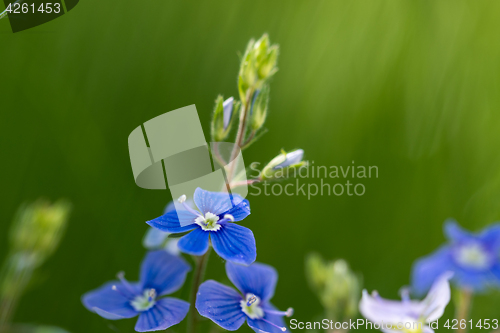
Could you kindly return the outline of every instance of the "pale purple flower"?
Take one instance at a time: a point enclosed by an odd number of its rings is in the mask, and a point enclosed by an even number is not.
[[[426,297],[422,301],[412,300],[409,297],[409,293],[408,289],[402,289],[402,301],[387,300],[380,297],[376,291],[370,295],[365,289],[359,306],[361,314],[367,319],[380,327],[381,331],[387,333],[415,331],[425,333],[433,333],[434,331],[430,326],[431,323],[437,320],[443,315],[444,311],[450,300],[450,291],[449,280],[453,277],[453,272],[446,272],[437,278]]]

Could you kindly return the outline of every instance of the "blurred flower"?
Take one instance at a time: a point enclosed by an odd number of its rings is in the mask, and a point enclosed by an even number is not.
[[[178,247],[179,238],[169,238],[170,233],[161,231],[161,230],[150,227],[147,231],[143,240],[143,245],[146,249],[151,250],[163,249],[169,253],[175,255],[180,255],[180,250]]]
[[[189,303],[175,298],[163,297],[176,291],[182,286],[190,269],[189,265],[180,257],[174,256],[162,250],[149,252],[141,265],[140,282],[129,283],[124,277],[123,273],[118,274],[119,281],[108,282],[101,287],[85,294],[82,298],[82,302],[87,309],[107,319],[114,320],[134,317],[140,315],[134,329],[139,332],[164,330],[182,321],[188,313]]]
[[[363,295],[359,307],[361,314],[367,319],[384,327],[383,332],[413,332],[430,333],[435,332],[427,325],[437,320],[443,315],[444,311],[450,300],[450,291],[449,280],[454,273],[446,272],[436,279],[425,299],[421,301],[410,300],[408,289],[403,289],[402,294],[402,301],[387,300],[380,297],[375,290],[370,297],[366,290],[363,291]]]
[[[43,264],[50,255],[55,251],[59,244],[70,212],[70,204],[62,199],[53,204],[43,200],[39,200],[31,204],[21,206],[14,219],[9,238],[10,243],[9,254],[0,272],[0,331],[4,331],[9,326],[9,322],[15,311],[17,305],[38,267]]]
[[[172,233],[162,231],[153,227],[149,227],[143,239],[143,245],[146,249],[150,250],[154,250],[163,249],[170,253],[174,255],[179,255],[180,251],[178,245],[179,238],[173,238],[169,237]],[[173,200],[169,204],[167,204],[164,210],[164,214],[176,210]],[[187,200],[186,204],[192,208],[195,204],[191,200]]]
[[[279,46],[270,44],[269,36],[265,33],[260,39],[256,41],[252,39],[247,46],[246,50],[242,58],[238,80],[238,85],[241,102],[246,104],[247,94],[249,90],[253,93],[252,89],[255,90],[260,90],[265,82],[277,72],[277,60],[279,52]]]
[[[71,207],[67,201],[61,200],[52,204],[43,200],[39,200],[29,205],[25,205],[20,208],[15,219],[11,230],[10,239],[12,252],[25,254],[34,265],[41,265],[55,250],[59,244],[61,238],[68,218]]]
[[[212,141],[217,142],[225,140],[231,130],[233,119],[238,118],[232,115],[237,114],[240,106],[240,102],[235,102],[233,97],[228,98],[224,101],[222,96],[218,96],[215,102],[215,107],[211,125]]]
[[[161,231],[157,229],[150,227],[149,227],[146,232],[143,239],[143,245],[146,249],[150,250],[154,250],[162,248],[165,244],[168,237],[171,233]]]
[[[278,276],[276,271],[273,267],[263,264],[255,263],[247,267],[226,262],[226,272],[229,279],[242,294],[231,288],[212,280],[205,281],[199,288],[196,301],[196,308],[201,315],[210,319],[218,325],[227,330],[233,331],[239,329],[246,319],[249,326],[256,332],[267,332],[272,333],[286,331],[283,316],[291,316],[294,310],[290,308],[286,311],[278,311],[270,302],[275,290]]]
[[[298,149],[290,152],[281,151],[283,152],[274,158],[265,166],[260,174],[259,179],[260,181],[267,180],[271,180],[283,178],[288,178],[292,172],[296,173],[298,169],[302,167],[307,165],[307,162],[302,160],[303,158],[304,152],[302,149]]]
[[[346,261],[342,259],[328,262],[324,261],[319,254],[313,253],[306,258],[306,273],[310,286],[316,293],[327,313],[333,320],[343,320],[353,318],[357,315],[361,286],[361,279],[355,273],[351,271]]]
[[[414,265],[413,270],[412,283],[415,290],[418,294],[422,294],[426,292],[437,277],[446,271],[451,271],[455,273],[453,280],[459,287],[476,291],[481,291],[490,286],[498,286],[500,277],[500,224],[495,224],[483,230],[482,232],[475,234],[461,228],[456,221],[450,220],[444,224],[444,231],[449,241],[449,243],[441,247],[434,253],[417,261]]]
[[[250,213],[249,201],[236,194],[231,195],[227,193],[206,191],[198,187],[194,194],[194,201],[199,211],[188,206],[185,201],[187,196],[182,196],[179,200],[184,206],[185,210],[172,211],[146,223],[159,230],[174,233],[191,232],[179,239],[178,246],[182,252],[199,256],[205,254],[209,247],[210,241],[216,253],[224,259],[238,263],[248,265],[256,260],[256,248],[254,236],[250,229],[240,226],[231,222],[244,220]],[[180,219],[188,225],[181,226]]]

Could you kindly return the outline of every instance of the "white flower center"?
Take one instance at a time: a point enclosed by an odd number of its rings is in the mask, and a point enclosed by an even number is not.
[[[221,227],[222,226],[218,223],[219,217],[212,213],[208,212],[203,216],[199,216],[195,219],[195,223],[201,226],[202,230],[207,231],[218,231]]]
[[[139,312],[147,311],[148,310],[154,306],[156,302],[156,293],[155,289],[145,289],[143,295],[138,296],[133,300],[130,303],[135,310]]]
[[[485,249],[479,244],[471,243],[473,244],[467,244],[459,247],[456,253],[456,259],[458,263],[468,268],[481,269],[485,269],[489,268],[490,264],[490,259],[489,255]]]
[[[240,301],[240,305],[242,309],[243,312],[251,319],[259,319],[264,317],[264,313],[263,309],[260,307],[259,308],[260,298],[252,294],[247,294],[245,299]]]

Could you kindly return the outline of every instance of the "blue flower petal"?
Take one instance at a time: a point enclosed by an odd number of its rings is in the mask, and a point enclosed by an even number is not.
[[[232,215],[234,217],[234,221],[240,221],[247,217],[250,213],[250,205],[248,200],[244,199],[238,195],[233,195],[233,203],[235,203],[235,206],[228,211],[221,215],[222,219],[224,214],[228,214]]]
[[[155,219],[145,222],[150,226],[165,232],[176,233],[180,233],[192,230],[198,226],[193,222],[197,216],[189,211],[183,210],[179,210],[177,211],[171,211]],[[181,226],[179,218],[185,221],[192,220],[193,224]]]
[[[449,246],[443,246],[434,253],[426,257],[420,259],[415,262],[412,273],[412,285],[415,292],[419,295],[425,294],[430,288],[436,279],[444,273],[448,271],[456,272],[457,270],[453,262],[451,250]]]
[[[185,260],[180,257],[170,254],[163,250],[149,252],[142,263],[140,277],[142,285],[142,289],[154,288],[159,296],[172,293],[179,289],[183,284],[187,274],[190,270],[190,267]]]
[[[492,270],[483,271],[469,270],[465,270],[457,267],[453,280],[458,286],[466,288],[471,290],[477,293],[485,291],[489,287],[493,287],[496,283],[498,287],[498,281],[495,276]]]
[[[178,247],[182,252],[193,255],[200,256],[206,253],[208,249],[209,245],[209,231],[204,231],[199,227],[180,239],[178,243]]]
[[[216,215],[220,215],[228,211],[234,207],[229,194],[224,192],[212,192],[197,188],[194,194],[194,201],[197,207],[204,215],[208,212],[210,212]],[[237,203],[234,204],[237,205]]]
[[[462,228],[456,221],[452,219],[448,219],[444,224],[444,232],[447,238],[452,242],[457,243],[468,242],[474,240],[474,235],[468,231]]]
[[[94,312],[107,319],[116,320],[116,319],[131,318],[138,314],[133,308],[130,303],[132,299],[141,293],[141,291],[138,284],[132,284],[128,287],[117,281],[113,281],[105,284],[99,288],[89,292],[83,295],[82,300],[83,305],[90,311]],[[116,285],[117,291],[111,288]]]
[[[281,329],[270,324],[267,322],[270,322],[277,326],[286,328],[285,322],[282,316],[265,313],[264,319],[267,321],[260,319],[252,319],[248,318],[247,320],[248,324],[254,331],[259,333],[263,332],[274,333],[280,333],[284,332]],[[265,303],[260,306],[265,310],[278,311],[271,303]]]
[[[151,331],[164,330],[181,322],[186,316],[189,310],[189,303],[175,298],[164,298],[156,301],[156,304],[150,309],[140,314],[139,318],[134,329],[138,332],[146,332]]]
[[[277,271],[272,267],[268,265],[259,263],[255,263],[249,266],[244,266],[228,262],[226,264],[226,272],[229,279],[240,291],[244,295],[251,293],[256,295],[264,301],[270,300],[274,294],[275,289],[278,277]]]
[[[496,253],[500,252],[500,223],[495,223],[486,228],[480,233],[478,237],[484,247],[491,251],[491,252]]]
[[[254,235],[251,230],[233,223],[224,223],[218,231],[210,232],[212,244],[215,251],[220,257],[229,261],[241,264],[248,265],[252,263],[256,260],[256,247]]]
[[[212,280],[208,280],[200,285],[197,295],[196,304],[196,308],[201,315],[210,319],[223,328],[230,331],[234,331],[240,328],[243,323],[245,322],[246,316],[242,311],[240,304],[242,297],[234,289]]]
[[[490,280],[492,281],[492,285],[496,286],[497,288],[500,284],[500,263],[496,263],[490,270]]]

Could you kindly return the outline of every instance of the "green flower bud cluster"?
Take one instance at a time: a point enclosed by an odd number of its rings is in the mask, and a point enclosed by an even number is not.
[[[260,138],[267,131],[263,126],[267,117],[270,93],[269,80],[277,71],[277,60],[279,53],[279,46],[275,44],[270,44],[269,35],[265,34],[258,40],[251,39],[247,46],[246,50],[241,59],[240,67],[238,77],[238,88],[240,101],[235,100],[233,97],[224,100],[222,96],[218,96],[215,102],[215,106],[211,126],[212,142],[218,142],[227,140],[236,118],[238,122],[238,128],[235,139],[235,150],[230,159],[233,159],[237,149],[245,149]]]
[[[279,46],[275,44],[271,45],[268,34],[264,34],[261,38],[256,41],[252,39],[248,44],[245,52],[242,58],[239,72],[238,83],[239,92],[241,101],[245,103],[251,90],[260,90],[263,86],[277,71],[277,60],[279,53]]]
[[[351,271],[347,262],[341,259],[333,261],[324,261],[319,254],[313,253],[308,256],[306,260],[306,274],[310,285],[317,295],[330,320],[344,320],[354,318],[358,312],[358,305],[361,294],[362,283],[361,279],[358,275]]]

